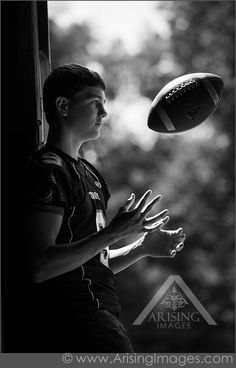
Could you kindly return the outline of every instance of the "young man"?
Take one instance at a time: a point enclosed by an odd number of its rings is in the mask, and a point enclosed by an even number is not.
[[[30,276],[33,280],[33,298],[34,323],[32,330],[32,350],[42,352],[133,352],[128,332],[119,319],[120,307],[113,281],[114,274],[124,269],[143,257],[172,257],[183,248],[185,237],[182,228],[174,231],[165,231],[160,228],[169,221],[167,209],[150,218],[146,217],[150,210],[161,198],[160,194],[148,203],[151,191],[147,191],[138,202],[133,194],[120,208],[117,214],[107,226],[105,222],[107,203],[110,195],[104,179],[90,163],[78,156],[79,149],[84,142],[98,138],[102,127],[102,119],[106,116],[105,105],[105,84],[97,73],[79,65],[69,64],[54,69],[45,81],[43,95],[44,108],[49,127],[47,144],[39,151],[33,154],[29,162],[26,173],[26,206],[27,210],[25,232]],[[140,234],[141,240],[117,250],[109,250],[109,246],[129,236]],[[145,235],[158,230],[158,244],[146,245],[144,240]]]

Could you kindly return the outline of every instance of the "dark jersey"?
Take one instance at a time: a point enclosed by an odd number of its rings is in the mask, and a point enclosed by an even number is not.
[[[90,163],[83,159],[76,160],[53,145],[46,144],[41,150],[33,154],[26,169],[26,207],[32,210],[53,212],[63,215],[62,225],[56,240],[57,245],[73,242],[84,238],[102,229],[105,225],[107,203],[110,195],[105,182],[101,175]],[[37,293],[41,300],[46,302],[45,307],[49,306],[56,311],[66,311],[72,313],[96,309],[107,309],[114,312],[120,312],[120,305],[115,290],[113,273],[109,266],[109,247],[106,247],[103,251],[79,267],[75,269],[35,285]]]

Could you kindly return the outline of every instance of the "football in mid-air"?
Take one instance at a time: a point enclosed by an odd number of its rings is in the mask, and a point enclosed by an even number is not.
[[[222,96],[224,84],[222,78],[214,74],[206,73],[194,73],[181,76],[173,80],[162,88],[153,101],[151,107],[148,117],[148,126],[151,130],[162,133],[174,133],[183,132],[193,128],[205,121],[208,116],[214,111]]]

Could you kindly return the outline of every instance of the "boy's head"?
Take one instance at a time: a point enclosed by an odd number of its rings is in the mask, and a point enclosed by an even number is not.
[[[44,84],[43,91],[43,101],[44,109],[47,121],[49,125],[56,121],[57,117],[56,110],[56,101],[57,97],[61,96],[65,97],[69,99],[78,92],[89,86],[94,87],[99,87],[105,91],[105,84],[103,80],[99,74],[83,66],[76,64],[67,64],[56,67],[49,75],[46,80]]]

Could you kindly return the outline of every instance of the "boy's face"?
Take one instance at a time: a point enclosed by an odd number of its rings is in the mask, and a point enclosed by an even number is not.
[[[107,114],[104,108],[105,100],[105,93],[102,88],[98,87],[92,87],[88,86],[81,91],[75,94],[70,100],[69,106],[68,117],[67,121],[76,136],[85,141],[95,139],[99,137],[102,126],[102,120]]]

